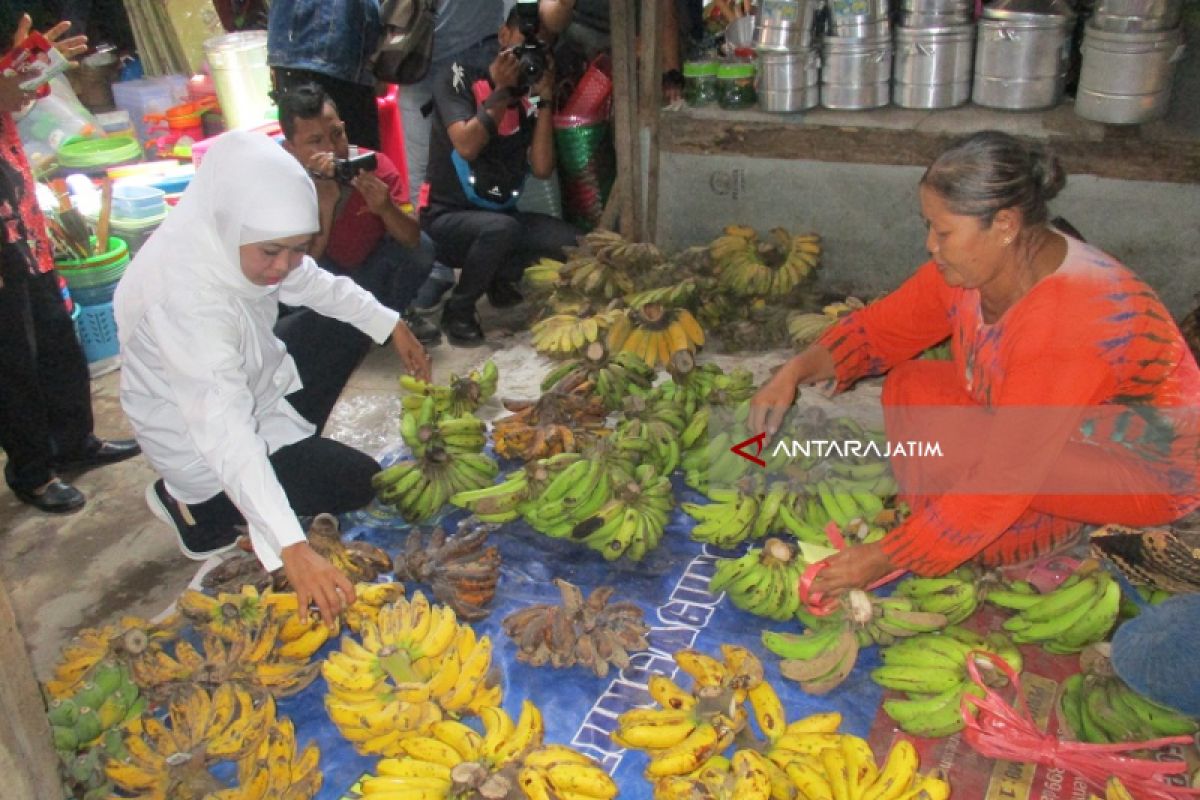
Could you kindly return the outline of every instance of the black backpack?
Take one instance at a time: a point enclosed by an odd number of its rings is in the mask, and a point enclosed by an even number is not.
[[[413,84],[423,79],[428,72],[432,59],[436,0],[384,0],[380,9],[382,28],[379,43],[369,62],[370,69],[375,78],[383,82],[401,84]]]

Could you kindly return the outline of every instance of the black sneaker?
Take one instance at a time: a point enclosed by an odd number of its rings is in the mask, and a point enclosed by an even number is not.
[[[443,311],[441,319],[441,327],[447,338],[451,344],[460,347],[476,347],[484,344],[485,338],[473,305],[466,309],[457,309],[448,304]]]
[[[405,323],[418,341],[422,344],[428,346],[436,345],[441,341],[442,335],[437,325],[426,317],[416,313],[414,309],[410,307],[407,311],[401,314],[401,318]]]
[[[506,280],[495,279],[487,290],[487,298],[494,309],[504,309],[513,307],[523,302],[524,297],[514,284]]]
[[[159,479],[147,487],[145,494],[147,504],[154,515],[175,531],[180,549],[188,559],[203,561],[210,557],[228,551],[237,545],[238,531],[232,528],[215,529],[197,524],[185,504],[174,499],[167,491],[163,480]]]

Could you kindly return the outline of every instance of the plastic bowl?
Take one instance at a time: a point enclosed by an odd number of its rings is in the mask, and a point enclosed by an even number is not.
[[[164,191],[156,187],[133,184],[118,183],[113,189],[112,210],[114,215],[127,219],[138,219],[157,216],[164,213],[166,208]]]

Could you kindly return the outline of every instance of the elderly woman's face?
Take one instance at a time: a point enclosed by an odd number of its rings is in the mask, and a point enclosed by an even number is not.
[[[243,273],[250,282],[259,286],[271,286],[279,284],[289,273],[299,265],[312,241],[312,234],[299,235],[245,245],[239,248],[241,266]]]
[[[985,229],[978,218],[952,213],[943,198],[927,186],[922,185],[919,191],[922,214],[927,226],[926,246],[948,285],[976,289],[994,278],[1003,262],[1004,240],[1005,233],[995,224]]]

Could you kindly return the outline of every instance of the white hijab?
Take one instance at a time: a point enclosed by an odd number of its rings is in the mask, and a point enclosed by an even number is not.
[[[120,341],[124,346],[149,308],[173,292],[216,292],[256,300],[278,291],[278,286],[257,286],[242,273],[239,251],[241,245],[311,233],[319,230],[318,204],[314,184],[299,163],[272,139],[260,133],[233,131],[221,135],[213,144],[180,201],[132,261],[120,283],[115,310]]]

